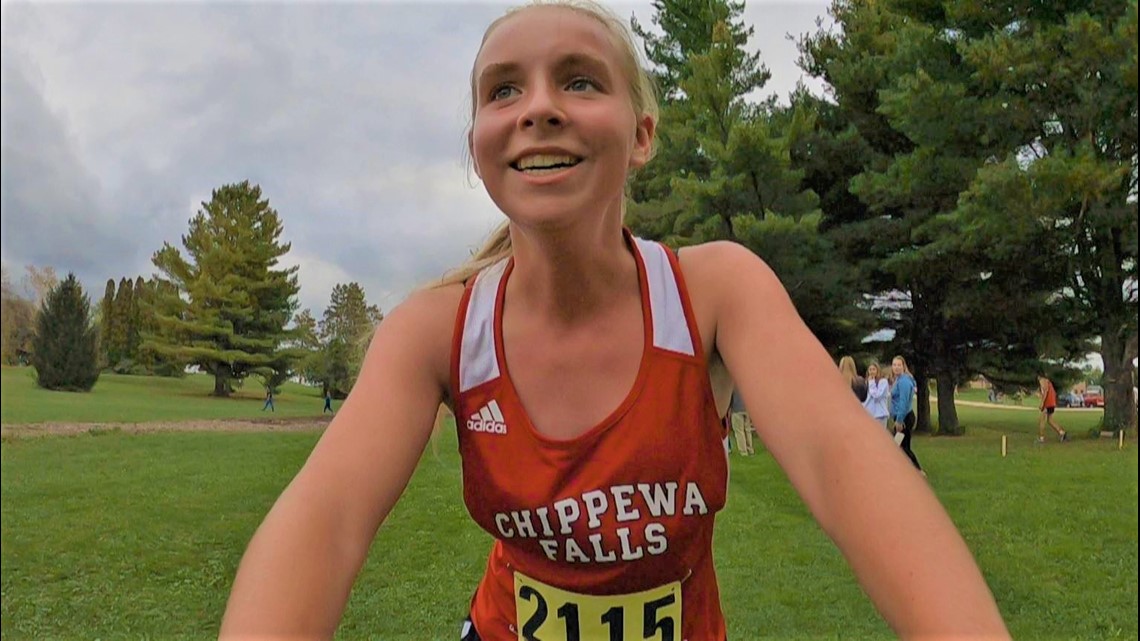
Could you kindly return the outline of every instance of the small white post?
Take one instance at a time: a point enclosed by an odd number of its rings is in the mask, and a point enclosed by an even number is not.
[[[1123,449],[1124,442],[1125,430],[1122,428],[1119,432],[1119,449]]]
[[[1001,438],[1001,456],[1004,458],[1007,454],[1007,436],[1003,434]]]

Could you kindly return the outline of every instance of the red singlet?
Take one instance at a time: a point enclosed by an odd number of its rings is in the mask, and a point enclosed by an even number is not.
[[[471,618],[483,641],[606,639],[677,641],[723,641],[725,632],[711,550],[715,515],[725,504],[728,473],[724,426],[717,414],[706,360],[676,255],[660,244],[626,236],[638,266],[645,340],[638,376],[623,403],[605,420],[572,440],[552,440],[535,431],[506,372],[501,327],[505,285],[514,264],[509,258],[485,270],[469,283],[459,307],[452,353],[452,381],[466,506],[475,521],[496,538],[486,570],[471,603]]]

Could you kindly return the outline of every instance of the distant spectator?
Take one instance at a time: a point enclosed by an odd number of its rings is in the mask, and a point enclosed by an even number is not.
[[[327,412],[336,414],[335,413],[332,407],[332,403],[331,392],[327,387],[324,394],[324,406],[321,414]]]
[[[731,424],[739,453],[743,456],[750,456],[755,453],[753,445],[753,427],[750,417],[739,392],[733,391],[730,404]]]
[[[266,391],[265,401],[263,406],[262,411],[269,410],[275,412],[274,401],[274,396],[272,388],[267,388]]]
[[[917,470],[925,476],[916,456],[911,448],[911,440],[916,422],[916,416],[912,409],[913,398],[917,388],[916,383],[907,366],[905,359],[901,356],[896,356],[892,361],[893,382],[890,395],[891,403],[891,417],[896,437],[904,453],[909,458]],[[902,435],[901,440],[897,438],[898,433]]]
[[[867,397],[868,389],[867,381],[862,377],[858,375],[857,368],[854,359],[849,356],[845,356],[840,359],[839,366],[840,371],[844,378],[848,383],[856,397],[861,403],[865,401]]]
[[[1038,378],[1041,399],[1037,443],[1045,443],[1045,427],[1046,423],[1057,433],[1061,442],[1067,441],[1067,433],[1057,422],[1054,415],[1057,404],[1057,398],[1055,389],[1052,382],[1042,373]]]
[[[863,403],[869,414],[884,426],[891,433],[888,405],[889,384],[876,362],[872,362],[867,366],[866,375],[867,396]]]

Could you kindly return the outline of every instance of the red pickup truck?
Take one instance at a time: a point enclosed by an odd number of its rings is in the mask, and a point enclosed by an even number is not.
[[[1085,407],[1104,407],[1104,391],[1102,386],[1088,386],[1082,396],[1083,403]]]

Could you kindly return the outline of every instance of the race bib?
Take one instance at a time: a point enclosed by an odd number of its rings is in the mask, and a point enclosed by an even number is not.
[[[593,596],[564,591],[517,572],[513,575],[519,641],[679,641],[682,609],[681,582],[674,582],[646,591],[621,595]]]

